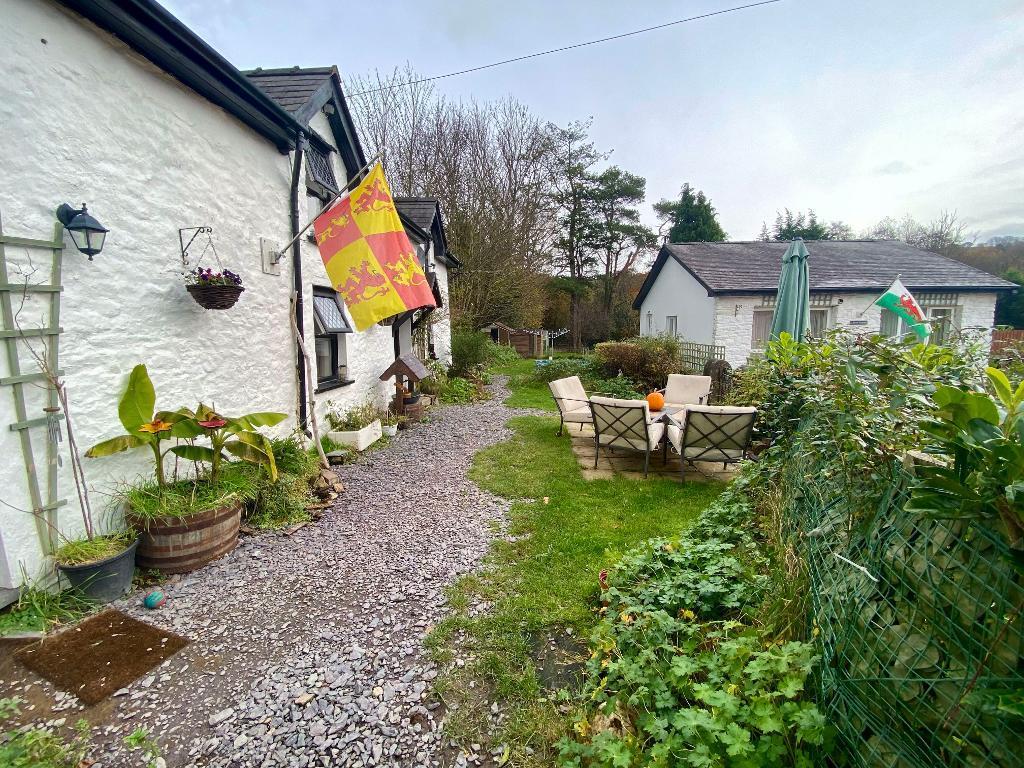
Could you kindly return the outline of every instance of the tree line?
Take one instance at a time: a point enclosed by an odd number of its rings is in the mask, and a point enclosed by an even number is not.
[[[640,211],[646,196],[646,179],[609,162],[611,153],[595,147],[587,120],[560,125],[544,120],[511,96],[491,103],[446,98],[408,67],[350,79],[346,89],[363,141],[371,153],[380,154],[395,195],[438,198],[444,215],[449,245],[462,263],[458,279],[452,282],[449,309],[454,326],[477,329],[496,321],[523,328],[569,328],[568,344],[575,350],[600,340],[626,338],[639,332],[639,318],[631,305],[660,242],[724,241],[727,237],[711,200],[700,190],[684,183],[678,198],[656,202],[657,231],[642,223]],[[954,211],[924,225],[909,217],[883,219],[859,236],[903,240],[1020,281],[1024,274],[1023,246],[1002,244],[987,250],[969,247],[966,228]],[[805,212],[784,208],[777,212],[773,225],[762,224],[762,240],[853,239],[854,229],[842,221],[820,221],[813,209]],[[1008,251],[1016,254],[996,272],[993,267]]]

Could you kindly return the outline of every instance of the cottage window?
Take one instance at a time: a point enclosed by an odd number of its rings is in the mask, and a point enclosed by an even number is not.
[[[318,287],[314,289],[313,301],[315,332],[315,350],[318,390],[328,389],[348,383],[346,334],[352,332],[338,298],[337,292],[331,289]]]
[[[677,316],[666,316],[666,335],[674,337],[677,335],[678,320]]]
[[[754,309],[753,314],[752,335],[751,346],[755,349],[763,349],[767,344],[769,338],[774,310],[772,309]]]
[[[310,178],[315,182],[329,191],[338,192],[338,186],[331,162],[331,150],[327,144],[316,141],[312,141],[305,150],[306,167]]]

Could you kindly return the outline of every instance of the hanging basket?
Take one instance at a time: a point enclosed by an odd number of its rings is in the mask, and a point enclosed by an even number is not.
[[[229,309],[237,302],[240,295],[244,290],[243,286],[227,285],[188,285],[187,290],[194,300],[201,306],[207,309],[220,310]]]

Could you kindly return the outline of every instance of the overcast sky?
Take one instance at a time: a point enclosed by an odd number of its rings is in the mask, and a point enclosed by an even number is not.
[[[593,116],[592,136],[600,148],[614,151],[610,161],[648,180],[647,216],[653,201],[676,194],[684,180],[706,191],[731,239],[752,239],[778,208],[815,209],[822,220],[843,219],[859,231],[886,215],[933,219],[942,209],[956,209],[982,239],[1001,234],[1024,235],[1024,4],[1018,0],[784,0],[778,3],[437,82],[441,94],[489,100],[512,94],[544,118],[560,123]],[[742,4],[743,0],[578,0],[461,1],[165,0],[166,6],[239,68],[337,65],[343,74],[390,70],[407,62],[424,75],[438,74]]]

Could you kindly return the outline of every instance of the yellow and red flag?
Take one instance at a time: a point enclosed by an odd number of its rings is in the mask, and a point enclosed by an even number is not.
[[[318,247],[331,283],[343,297],[358,331],[363,331],[382,319],[413,309],[436,306],[434,297],[414,247],[404,231],[382,168],[379,162],[352,193],[319,215],[313,225]]]

